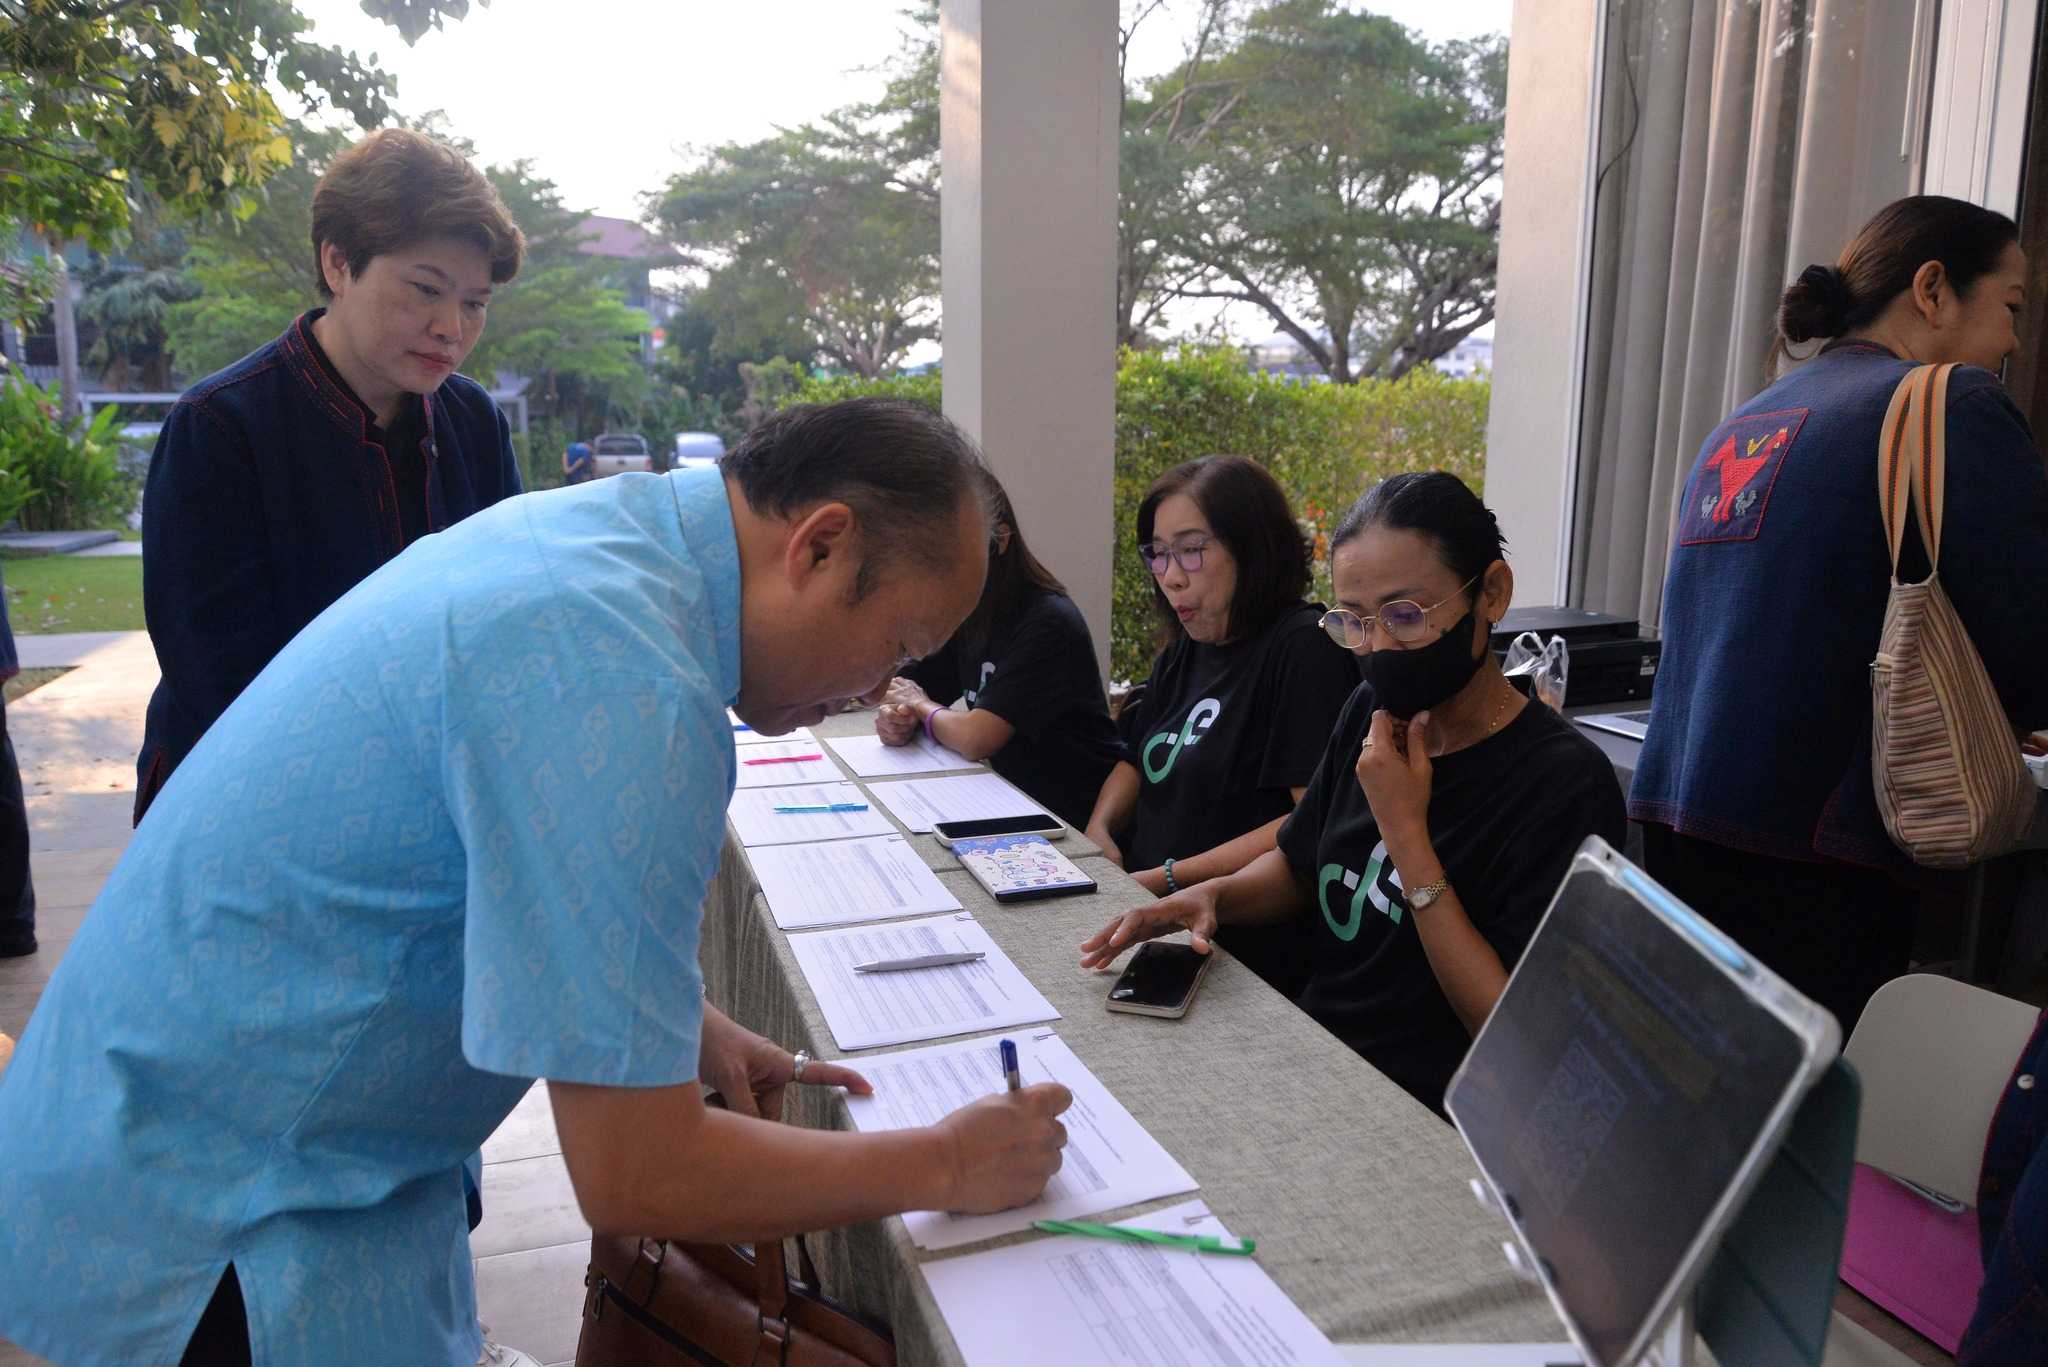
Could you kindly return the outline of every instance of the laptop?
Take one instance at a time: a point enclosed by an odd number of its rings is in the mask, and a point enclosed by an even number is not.
[[[1446,1108],[1479,1166],[1487,1193],[1516,1235],[1508,1250],[1542,1285],[1589,1367],[1635,1364],[1690,1299],[1722,1239],[1787,1136],[1806,1093],[1832,1068],[1841,1043],[1838,1024],[1596,837],[1582,846],[1535,935],[1447,1091]],[[1776,1270],[1788,1293],[1816,1288],[1818,1329],[1804,1336],[1817,1363],[1839,1256],[1839,1224],[1831,1251]]]
[[[1582,725],[1639,741],[1645,738],[1651,713],[1647,710],[1620,713],[1579,715],[1571,719]]]

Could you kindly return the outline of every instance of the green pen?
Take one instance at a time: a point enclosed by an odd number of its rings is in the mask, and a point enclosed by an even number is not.
[[[1033,1221],[1033,1228],[1046,1232],[1145,1244],[1189,1251],[1251,1256],[1256,1248],[1256,1241],[1208,1235],[1177,1234],[1148,1229],[1101,1224],[1092,1221],[1042,1220]]]

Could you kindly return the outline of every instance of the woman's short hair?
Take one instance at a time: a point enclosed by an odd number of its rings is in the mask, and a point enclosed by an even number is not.
[[[523,258],[525,239],[496,189],[456,148],[434,137],[408,129],[390,128],[374,132],[336,157],[319,180],[312,200],[311,231],[317,285],[323,297],[333,297],[321,259],[324,244],[332,243],[343,251],[351,277],[361,277],[372,258],[433,237],[453,237],[473,244],[489,257],[492,284],[503,284],[516,277]]]
[[[1484,574],[1495,562],[1506,559],[1506,542],[1495,515],[1462,480],[1446,471],[1401,473],[1390,477],[1366,492],[1346,513],[1329,542],[1332,562],[1338,549],[1374,527],[1411,531],[1429,539],[1442,562],[1462,584]],[[1479,585],[1467,590],[1476,595]]]
[[[2018,240],[2016,224],[2006,215],[1962,200],[1938,195],[1916,195],[1897,200],[1876,212],[1832,265],[1809,265],[1781,297],[1772,361],[1791,356],[1791,346],[1816,339],[1843,336],[1871,323],[1902,293],[1909,289],[1918,270],[1930,260],[1940,263],[1949,284],[1959,295],[1968,293],[1978,280],[1995,270],[2006,249]]]
[[[1310,545],[1280,485],[1264,467],[1242,456],[1214,455],[1181,464],[1161,475],[1151,486],[1137,510],[1136,542],[1140,547],[1151,542],[1157,508],[1166,498],[1183,493],[1194,500],[1215,537],[1224,543],[1237,563],[1237,582],[1226,626],[1227,641],[1236,642],[1253,637],[1306,597],[1312,581]],[[1169,636],[1179,629],[1179,622],[1155,578],[1153,582],[1155,607]]]

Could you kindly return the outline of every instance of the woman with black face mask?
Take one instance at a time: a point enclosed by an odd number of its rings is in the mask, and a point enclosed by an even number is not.
[[[1621,845],[1626,826],[1619,785],[1600,750],[1548,707],[1527,701],[1505,678],[1487,642],[1512,599],[1513,579],[1494,514],[1454,475],[1397,475],[1374,488],[1349,511],[1332,540],[1331,571],[1338,607],[1323,617],[1324,630],[1360,657],[1364,680],[1347,704],[1309,789],[1279,834],[1278,848],[1232,874],[1125,914],[1082,945],[1084,966],[1103,967],[1130,944],[1186,928],[1205,953],[1219,926],[1271,925],[1304,918],[1318,941],[1311,976],[1297,1003],[1422,1102],[1441,1112],[1443,1092],[1587,834]]]

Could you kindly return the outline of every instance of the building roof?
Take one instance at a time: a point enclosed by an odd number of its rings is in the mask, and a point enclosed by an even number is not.
[[[584,254],[621,260],[653,262],[672,255],[656,238],[635,222],[621,218],[593,214],[584,219],[579,228],[586,239],[578,243],[578,251]]]

